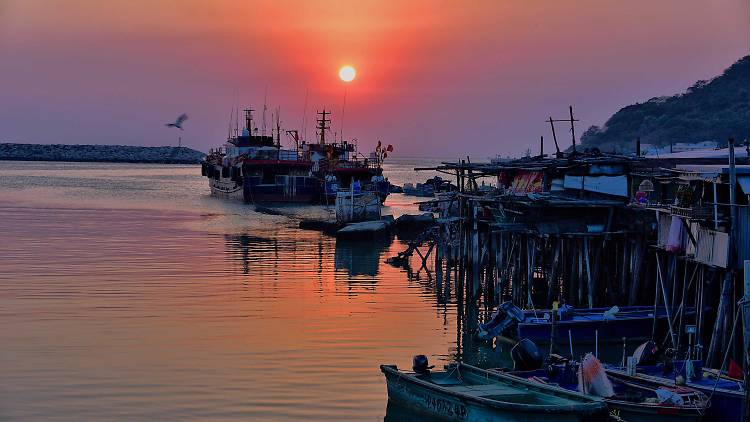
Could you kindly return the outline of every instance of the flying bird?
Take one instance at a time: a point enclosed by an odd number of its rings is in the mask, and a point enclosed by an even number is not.
[[[169,127],[173,127],[181,129],[179,130],[184,130],[182,126],[183,122],[188,119],[188,115],[183,113],[176,119],[174,123],[167,123],[166,126]]]

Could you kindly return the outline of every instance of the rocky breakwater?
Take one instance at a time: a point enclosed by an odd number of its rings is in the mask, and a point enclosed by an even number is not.
[[[181,164],[199,164],[206,154],[186,147],[172,147],[168,146],[156,147],[129,146],[119,145],[80,145],[0,143],[0,160],[37,161],[105,162],[150,163]]]

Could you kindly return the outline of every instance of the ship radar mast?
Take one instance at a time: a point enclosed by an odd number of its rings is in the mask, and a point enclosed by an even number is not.
[[[253,118],[252,117],[252,113],[254,110],[250,108],[246,108],[248,109],[244,109],[245,115],[246,124],[246,128],[248,132],[248,135],[252,136],[252,122]]]
[[[324,109],[322,112],[317,112],[318,115],[321,116],[318,120],[318,124],[317,128],[320,132],[320,139],[319,143],[322,145],[325,145],[325,134],[326,130],[330,129],[330,125],[331,120],[326,118],[326,116],[331,114],[331,112]]]

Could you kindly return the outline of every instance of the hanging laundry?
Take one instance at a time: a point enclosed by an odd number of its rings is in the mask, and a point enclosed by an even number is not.
[[[685,242],[686,232],[685,225],[680,217],[672,216],[669,232],[668,241],[666,247],[667,251],[676,253],[683,251]]]

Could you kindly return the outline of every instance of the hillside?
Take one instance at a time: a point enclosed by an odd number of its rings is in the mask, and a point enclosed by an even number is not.
[[[581,138],[582,146],[590,148],[596,147],[603,151],[632,151],[637,137],[644,143],[661,146],[679,142],[690,143],[705,141],[725,142],[730,136],[740,141],[750,137],[750,56],[746,56],[725,70],[723,74],[709,81],[698,81],[684,93],[668,97],[653,98],[645,102],[624,107],[613,115],[603,127],[593,126],[584,132]]]
[[[115,162],[148,163],[190,164],[199,163],[206,154],[186,147],[151,147],[112,145],[81,145],[0,143],[0,160],[37,161],[65,161],[88,162]]]

